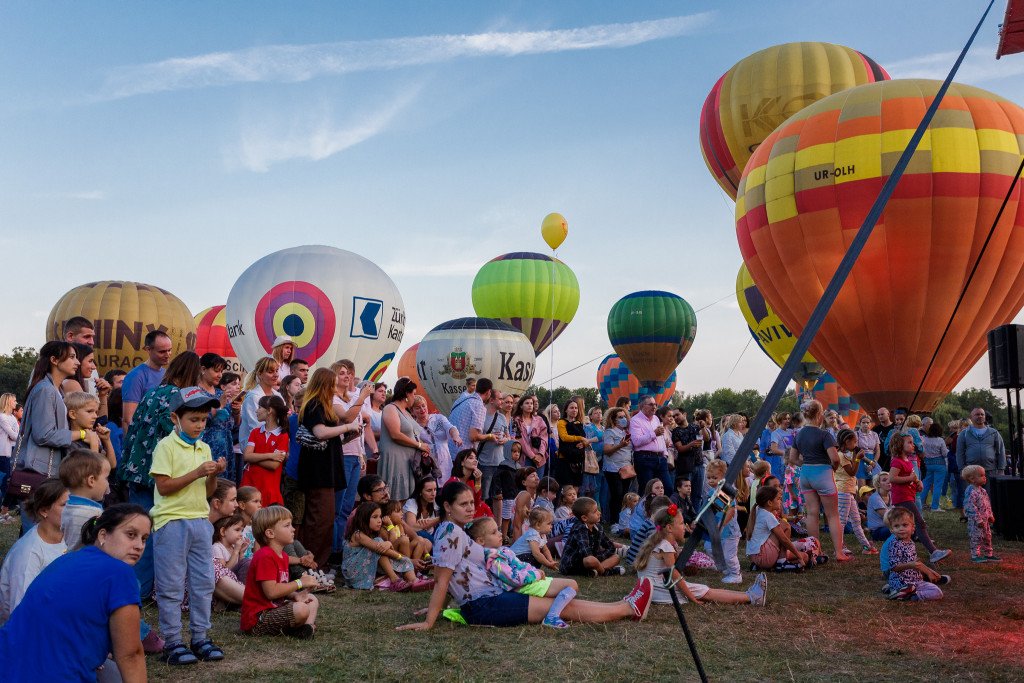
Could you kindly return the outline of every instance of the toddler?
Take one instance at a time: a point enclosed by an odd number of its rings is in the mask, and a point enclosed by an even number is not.
[[[553,558],[550,550],[547,545],[546,535],[552,531],[553,517],[550,512],[541,508],[535,508],[530,511],[528,519],[528,527],[518,539],[512,544],[511,549],[518,559],[539,568],[544,567],[557,571],[560,565]]]
[[[245,584],[240,581],[235,571],[240,562],[241,553],[248,547],[250,542],[242,536],[245,522],[241,515],[236,514],[218,519],[213,526],[213,558],[215,582],[214,597],[224,603],[234,605],[242,605]]]
[[[413,562],[394,548],[392,543],[382,538],[383,520],[380,504],[364,501],[356,509],[346,535],[347,544],[343,556],[342,573],[348,586],[358,590],[372,590],[375,586],[375,580],[378,569],[385,575],[386,579],[376,584],[377,589],[397,592],[408,590],[430,590],[434,582],[416,578]]]
[[[652,602],[662,604],[672,604],[671,596],[665,581],[664,571],[672,567],[672,579],[682,594],[680,600],[699,604],[703,601],[715,603],[765,605],[767,579],[764,573],[759,574],[746,592],[710,588],[706,585],[686,582],[675,568],[677,555],[686,535],[686,523],[676,503],[652,513],[655,530],[644,543],[637,557],[636,565],[639,578],[649,578],[654,586]]]
[[[886,542],[887,548],[886,556],[882,559],[882,571],[888,575],[888,591],[890,599],[923,601],[940,599],[944,596],[939,586],[948,584],[951,580],[948,575],[940,575],[922,562],[918,561],[916,545],[912,539],[915,529],[915,514],[904,507],[894,507],[887,515],[886,520],[892,534],[891,538]],[[907,440],[913,445],[912,438],[908,435]]]
[[[554,501],[557,499],[560,488],[559,483],[553,477],[545,477],[540,480],[536,490],[536,495],[533,506],[548,509],[554,516],[555,512]]]
[[[624,495],[618,521],[611,526],[611,533],[628,538],[630,534],[630,524],[632,516],[639,501],[639,495],[634,492],[630,492]]]
[[[67,411],[68,427],[73,432],[86,431],[88,439],[86,441],[91,451],[102,453],[107,460],[111,468],[115,468],[117,464],[116,453],[111,441],[109,428],[103,425],[97,424],[97,415],[100,403],[97,397],[85,392],[70,392],[64,398]]]
[[[995,522],[988,493],[984,487],[987,481],[986,471],[980,465],[969,465],[963,468],[961,476],[968,484],[964,497],[964,513],[967,518],[967,527],[972,561],[977,563],[986,562],[1000,562],[1001,558],[993,554],[991,524]]]
[[[786,464],[784,473],[783,490],[783,509],[786,514],[796,514],[804,508],[804,499],[799,484],[801,472],[802,457],[798,451],[794,449],[787,453],[785,460]]]
[[[256,549],[256,542],[251,524],[256,514],[262,507],[262,494],[258,488],[251,486],[244,486],[237,489],[237,510],[246,523],[243,532],[243,537],[248,541],[248,545],[242,554],[241,559],[247,563],[252,557]]]
[[[585,497],[579,497],[574,504],[572,511],[576,521],[565,542],[560,564],[560,573],[567,575],[621,575],[625,572],[619,564],[620,559],[616,551],[617,546],[605,533],[600,524],[601,518],[600,506],[593,499]]]
[[[401,500],[390,500],[380,504],[382,517],[383,527],[382,535],[399,553],[411,558],[415,564],[430,552],[431,542],[417,535],[411,535],[406,531],[403,516],[403,505]]]
[[[69,498],[61,519],[61,527],[68,552],[81,548],[81,531],[86,522],[103,513],[103,507],[101,503],[108,489],[108,478],[111,468],[108,460],[88,449],[76,449],[60,463],[59,476],[62,483],[69,491]]]
[[[501,528],[503,538],[510,538],[510,529],[515,513],[516,504],[515,500],[519,490],[516,484],[516,475],[522,461],[522,443],[513,439],[510,443],[509,457],[499,464],[491,492],[498,491],[495,500],[501,500],[500,508]]]
[[[502,538],[498,524],[491,518],[486,517],[473,520],[467,526],[466,530],[469,537],[484,547],[485,566],[490,574],[496,577],[506,590],[515,590],[520,593],[531,596],[555,598],[542,623],[546,626],[558,629],[568,628],[568,624],[560,617],[562,611],[571,600],[576,597],[578,588],[576,582],[570,579],[555,579],[546,577],[543,571],[521,561],[510,548],[501,546]]]
[[[742,582],[741,570],[738,555],[738,547],[740,536],[740,530],[735,515],[735,505],[733,504],[723,512],[716,513],[715,517],[720,529],[720,535],[725,562],[725,566],[718,569],[724,573],[722,582],[728,584],[737,584]],[[707,465],[705,475],[706,484],[701,508],[713,493],[718,484],[724,477],[727,470],[727,464],[722,460],[715,460]],[[706,551],[710,552],[711,548],[710,541],[706,541]]]
[[[253,534],[261,546],[254,554],[245,584],[241,612],[241,628],[244,633],[259,636],[282,634],[302,639],[314,638],[319,601],[308,590],[318,587],[315,577],[307,574],[294,581],[289,580],[288,563],[283,547],[295,541],[290,511],[281,506],[272,506],[256,512],[252,522]]]

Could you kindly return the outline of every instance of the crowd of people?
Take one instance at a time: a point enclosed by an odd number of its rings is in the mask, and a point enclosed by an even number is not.
[[[855,559],[845,537],[852,533],[862,554],[878,556],[889,599],[937,600],[951,579],[934,568],[951,553],[935,545],[922,512],[941,513],[945,495],[966,521],[972,562],[995,562],[987,486],[1007,466],[1004,444],[981,407],[944,429],[929,418],[881,408],[852,426],[811,399],[798,414],[774,414],[730,491],[722,482],[749,428],[745,414],[716,418],[706,409],[688,413],[643,397],[635,407],[626,399],[604,410],[577,397],[542,409],[536,395],[503,395],[487,377],[469,381],[448,415],[431,413],[414,380],[403,376],[392,386],[358,380],[363,369],[344,359],[311,372],[290,338],[281,337],[245,378],[227,371],[223,357],[186,352],[172,358],[170,338],[157,330],[145,336],[146,361],[131,370],[96,374],[90,321],[76,317],[65,324],[65,339],[44,344],[32,374],[23,413],[13,394],[0,395],[0,476],[4,524],[20,524],[21,535],[0,566],[0,659],[14,679],[145,680],[147,653],[175,666],[225,658],[211,634],[213,610],[238,610],[240,629],[253,636],[315,637],[321,595],[338,589],[431,592],[421,620],[398,628],[428,630],[440,619],[475,625],[543,624],[549,628],[645,617],[652,603],[669,603],[672,586],[682,601],[765,605],[768,572],[796,572]],[[637,582],[623,599],[609,604],[582,600],[576,577],[616,576],[636,572]],[[744,583],[744,572],[752,575],[746,590],[715,588],[689,580],[702,572],[728,586]],[[680,550],[691,534],[704,534],[705,544],[682,564]],[[140,609],[146,600],[155,600],[159,623],[147,624]],[[824,515],[832,553],[819,541]],[[918,561],[916,541],[926,548],[927,562]],[[70,626],[53,631],[54,619]]]

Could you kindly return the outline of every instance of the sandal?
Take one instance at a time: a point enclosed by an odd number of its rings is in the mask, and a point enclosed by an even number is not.
[[[187,648],[181,642],[175,645],[165,647],[160,659],[171,666],[186,665],[198,663],[198,658]]]
[[[206,662],[223,660],[225,656],[223,650],[209,639],[198,642],[193,642],[191,646],[192,653],[201,660]]]

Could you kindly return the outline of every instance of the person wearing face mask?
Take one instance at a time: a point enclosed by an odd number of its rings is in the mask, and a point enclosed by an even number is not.
[[[618,520],[624,494],[635,486],[636,474],[633,464],[633,453],[629,431],[629,414],[622,408],[617,407],[609,410],[605,418],[605,430],[603,436],[603,446],[604,458],[603,473],[608,485],[610,520]]]
[[[991,496],[992,476],[1004,472],[1006,468],[1006,450],[1001,434],[995,429],[987,424],[987,417],[984,407],[975,407],[970,414],[970,425],[959,433],[957,440],[956,455],[959,471],[967,465],[977,465],[984,468],[987,480],[985,487]]]

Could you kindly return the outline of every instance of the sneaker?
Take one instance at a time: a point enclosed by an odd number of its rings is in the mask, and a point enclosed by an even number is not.
[[[750,599],[753,606],[764,606],[766,603],[767,578],[765,573],[759,573],[755,579],[755,581],[746,592]]]
[[[625,569],[621,566],[612,567],[605,571],[604,576],[621,576],[625,574]]]
[[[988,561],[986,557],[982,556],[972,556],[971,558],[971,562],[980,564]]]
[[[888,596],[892,594],[893,590],[889,585],[890,584],[886,583],[882,586],[881,591],[884,595]]]
[[[165,643],[164,641],[155,630],[151,630],[142,641],[145,654],[149,655],[162,653],[164,649]]]
[[[937,581],[935,581],[935,585],[940,586],[948,585],[951,581],[951,575],[941,575]]]
[[[543,621],[543,625],[551,628],[560,630],[569,628],[569,624],[557,616],[546,616]]]
[[[721,582],[725,584],[740,584],[743,580],[741,574],[736,574],[732,575],[727,575],[721,579]]]
[[[893,591],[889,594],[888,599],[893,600],[898,600],[903,601],[911,599],[916,594],[916,587],[913,585],[907,585],[897,590]]]
[[[634,620],[641,621],[645,618],[650,607],[653,590],[653,584],[649,578],[644,577],[638,580],[632,591],[623,600],[632,607],[634,614]]]
[[[877,549],[872,546],[866,546],[862,548],[862,553],[866,555],[878,555],[879,553],[878,549]]]
[[[985,562],[990,562],[997,563],[1002,561],[1003,560],[999,557],[994,555],[992,555],[985,557]]]
[[[933,552],[932,552],[929,558],[930,563],[935,564],[946,558],[952,554],[952,551],[947,549],[937,549]]]

